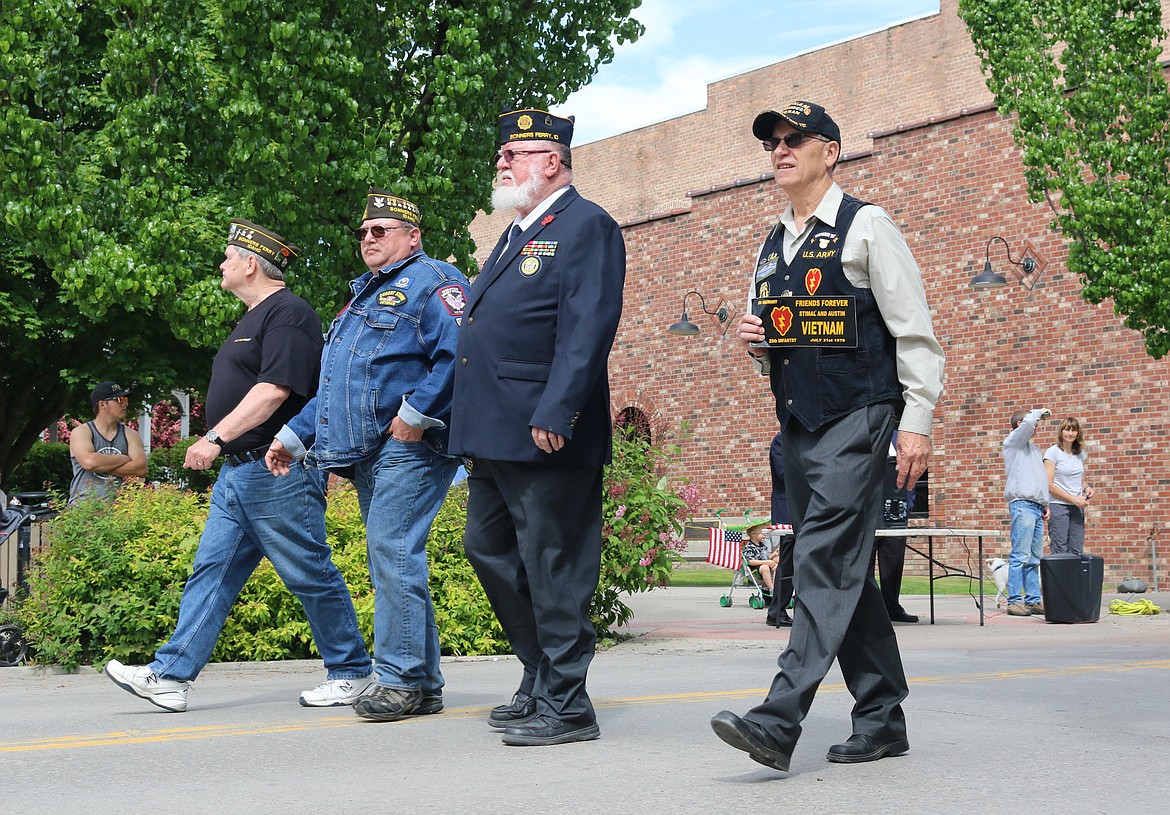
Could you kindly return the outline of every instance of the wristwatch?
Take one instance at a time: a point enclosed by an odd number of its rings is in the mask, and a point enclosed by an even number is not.
[[[205,440],[214,444],[222,448],[224,444],[224,442],[216,431],[213,429],[207,432],[204,437]]]

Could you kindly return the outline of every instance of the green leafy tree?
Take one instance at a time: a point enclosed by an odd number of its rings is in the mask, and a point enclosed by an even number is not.
[[[1148,354],[1157,360],[1170,351],[1170,109],[1166,77],[1158,60],[1163,32],[1160,0],[960,0],[959,11],[973,37],[1000,112],[1017,115],[1014,136],[1022,151],[1029,194],[1033,201],[1047,200],[1056,214],[1054,225],[1070,240],[1068,266],[1082,281],[1084,299],[1096,304],[1110,297],[1128,327],[1143,333]]]
[[[643,27],[629,17],[639,0],[404,1],[392,4],[347,2],[207,0],[197,4],[175,0],[5,0],[0,21],[0,395],[0,479],[25,455],[40,429],[54,421],[99,378],[136,384],[136,396],[156,396],[206,377],[211,353],[242,306],[219,288],[219,263],[228,219],[243,216],[275,229],[304,250],[289,283],[327,318],[345,301],[346,283],[359,265],[351,235],[367,185],[387,186],[421,205],[427,251],[472,271],[474,249],[467,227],[489,196],[498,112],[517,104],[544,106],[562,101],[612,57],[615,44],[637,38]]]

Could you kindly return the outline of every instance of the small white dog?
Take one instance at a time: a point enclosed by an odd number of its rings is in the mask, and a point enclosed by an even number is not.
[[[991,558],[986,561],[990,576],[997,588],[997,592],[995,596],[996,608],[1002,607],[1001,600],[1006,601],[1007,597],[1008,569],[1008,562],[1002,558],[996,557]]]

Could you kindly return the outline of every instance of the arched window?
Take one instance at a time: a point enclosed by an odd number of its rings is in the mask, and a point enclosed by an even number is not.
[[[615,419],[615,425],[619,428],[633,428],[634,432],[649,444],[653,442],[650,422],[645,413],[640,408],[629,406],[619,411]]]

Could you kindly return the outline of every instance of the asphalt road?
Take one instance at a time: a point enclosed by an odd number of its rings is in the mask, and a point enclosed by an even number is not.
[[[483,719],[490,707],[510,698],[520,674],[513,658],[444,660],[446,710],[442,714],[386,724],[361,721],[346,708],[299,708],[297,695],[323,679],[321,665],[309,662],[210,665],[190,691],[188,713],[170,715],[124,692],[91,668],[69,676],[22,668],[0,668],[0,814],[119,813],[130,810],[185,813],[319,813],[361,810],[409,813],[702,813],[706,812],[893,813],[1154,813],[1165,812],[1170,792],[1170,595],[1151,596],[1166,611],[1155,617],[1104,616],[1097,624],[1066,626],[992,613],[981,628],[970,597],[937,598],[939,624],[897,627],[912,691],[906,704],[911,752],[860,766],[830,764],[824,751],[848,736],[851,699],[834,670],[818,694],[788,775],[763,768],[716,739],[707,721],[722,708],[742,712],[762,698],[786,633],[763,625],[763,611],[717,605],[721,589],[675,588],[634,597],[633,638],[596,655],[589,680],[603,735],[599,741],[544,748],[506,747]],[[925,614],[927,598],[905,598],[909,611]]]

